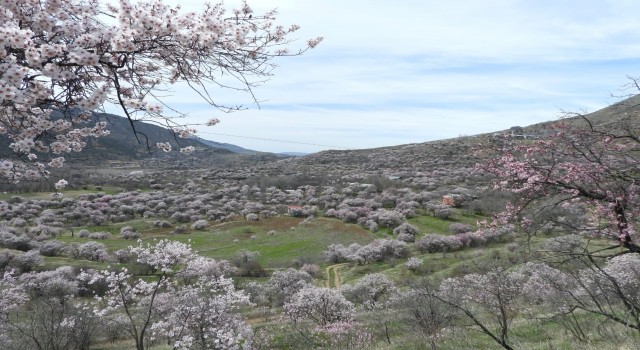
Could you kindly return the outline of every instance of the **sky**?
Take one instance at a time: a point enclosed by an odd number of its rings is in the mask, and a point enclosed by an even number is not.
[[[301,56],[279,58],[272,78],[253,92],[261,102],[257,107],[248,95],[222,91],[215,93],[220,104],[241,103],[249,109],[232,113],[223,113],[206,104],[186,88],[178,89],[166,100],[196,122],[216,117],[222,121],[216,126],[198,128],[200,137],[266,152],[315,152],[327,149],[362,149],[422,142],[490,132],[557,119],[564,112],[594,112],[634,92],[624,87],[630,83],[629,76],[640,76],[640,33],[637,22],[640,0],[535,0],[321,0],[249,0],[256,13],[277,7],[280,15],[277,22],[286,26],[294,23],[302,26],[292,47],[302,47],[307,39],[319,36],[326,38],[319,46]],[[197,10],[204,0],[180,1],[184,10]],[[238,0],[224,2],[229,8],[238,7]],[[178,1],[165,0],[169,5]]]

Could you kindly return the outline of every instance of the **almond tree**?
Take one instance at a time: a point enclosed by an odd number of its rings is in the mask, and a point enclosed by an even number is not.
[[[508,140],[496,158],[478,167],[497,176],[495,184],[496,188],[513,193],[516,200],[508,205],[506,211],[497,216],[497,222],[518,221],[530,232],[535,233],[540,227],[576,235],[575,239],[557,238],[552,247],[546,247],[548,261],[553,261],[559,269],[547,276],[540,272],[534,274],[539,282],[545,280],[555,292],[554,299],[561,297],[563,304],[559,316],[573,321],[570,325],[579,338],[584,338],[586,333],[577,322],[573,314],[587,312],[638,331],[640,309],[637,303],[636,283],[638,276],[637,256],[640,252],[640,238],[637,231],[637,219],[640,213],[638,182],[640,178],[640,130],[634,117],[625,113],[611,118],[605,123],[596,123],[587,116],[577,115],[554,124],[540,139],[531,141]],[[597,249],[582,243],[586,239],[606,239],[614,243]],[[629,100],[611,108],[618,109],[634,101]],[[566,275],[569,282],[560,284],[560,275]],[[630,114],[636,113],[627,108]]]
[[[134,339],[136,349],[143,350],[148,348],[148,339],[150,328],[157,319],[159,315],[156,305],[158,295],[170,289],[174,281],[174,271],[178,265],[194,258],[195,256],[190,246],[176,241],[162,240],[155,245],[139,246],[129,248],[137,257],[137,262],[151,266],[156,273],[153,279],[136,279],[124,268],[119,271],[111,271],[105,270],[100,272],[94,277],[93,282],[100,280],[106,282],[108,289],[105,295],[99,298],[102,302],[95,312],[100,317],[122,314],[126,315],[128,322],[127,332]]]
[[[315,324],[323,327],[329,324],[337,322],[349,321],[353,319],[355,310],[354,305],[350,302],[338,291],[333,289],[317,287],[309,285],[303,288],[294,295],[289,302],[285,303],[283,308],[285,314],[295,323],[306,321],[310,321]]]
[[[88,302],[77,298],[81,291],[82,280],[76,277],[71,267],[61,267],[52,271],[34,272],[22,275],[17,279],[10,273],[6,273],[0,283],[0,331],[3,349],[38,349],[42,350],[87,349],[94,340],[98,326],[98,319],[89,311]]]
[[[442,282],[438,291],[431,294],[434,297],[464,314],[472,323],[504,349],[511,350],[513,345],[509,337],[511,326],[521,307],[519,299],[522,295],[522,276],[518,273],[510,272],[503,268],[498,267],[484,274],[469,274],[461,277],[449,278]]]
[[[621,248],[623,253],[640,253],[640,244],[636,224],[640,209],[637,183],[640,178],[640,160],[637,155],[640,150],[640,129],[629,119],[623,119],[605,127],[594,124],[585,116],[579,115],[570,120],[562,121],[553,125],[546,136],[534,141],[511,140],[500,149],[497,157],[478,167],[497,176],[496,188],[514,193],[517,200],[509,204],[506,211],[498,217],[498,221],[517,219],[526,226],[536,222],[541,226],[546,223],[551,223],[556,227],[593,237],[605,237],[618,243],[609,250]],[[569,216],[572,210],[584,213],[578,220]]]
[[[12,155],[0,157],[0,176],[14,182],[48,176],[50,168],[63,166],[65,153],[81,151],[86,145],[85,139],[108,134],[106,121],[93,121],[91,112],[109,104],[118,106],[129,120],[138,142],[149,142],[135,128],[135,122],[143,120],[171,128],[181,137],[188,137],[193,131],[190,126],[170,118],[162,112],[165,108],[177,113],[159,99],[173,84],[181,83],[191,88],[211,105],[226,111],[239,108],[214,100],[210,86],[247,92],[257,102],[251,90],[270,76],[274,67],[273,57],[289,55],[290,34],[299,29],[298,24],[285,27],[275,24],[276,10],[258,15],[245,3],[239,8],[227,13],[221,4],[208,4],[198,13],[185,13],[158,0],[109,2],[97,0],[1,0],[0,5],[0,133],[9,139]],[[297,55],[317,45],[322,38],[308,40],[306,47],[290,54]],[[164,142],[157,145],[161,150],[170,151],[171,144]],[[46,161],[38,158],[47,152],[56,157]],[[55,188],[64,188],[68,183],[60,179]],[[185,147],[181,152],[188,153],[194,149]],[[208,124],[215,125],[218,119],[212,119]]]
[[[197,256],[188,244],[166,240],[162,240],[153,245],[131,247],[130,251],[136,255],[138,263],[149,265],[156,273],[152,276],[136,279],[125,269],[118,271],[101,271],[93,280],[103,280],[108,284],[108,290],[100,299],[101,303],[95,312],[100,316],[118,317],[124,315],[127,321],[126,326],[127,331],[134,341],[136,349],[141,350],[148,349],[153,339],[164,339],[176,349],[196,349],[215,348],[221,346],[225,348],[251,348],[252,329],[233,313],[240,306],[250,304],[248,298],[244,293],[236,291],[231,281],[220,274],[230,266]],[[186,264],[187,275],[192,275],[194,271],[202,271],[195,282],[187,281],[177,268]]]
[[[253,333],[251,327],[245,323],[236,312],[240,306],[252,305],[244,292],[235,290],[232,280],[224,277],[212,280],[207,276],[201,276],[196,282],[159,295],[157,306],[161,318],[151,325],[153,337],[164,338],[176,349],[214,349],[218,348],[231,349],[251,349]]]

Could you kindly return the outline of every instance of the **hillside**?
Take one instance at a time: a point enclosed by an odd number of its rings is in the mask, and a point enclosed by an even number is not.
[[[192,137],[199,142],[212,148],[226,149],[235,153],[244,154],[252,154],[261,153],[261,152],[244,148],[239,146],[227,143],[222,143],[214,141],[204,139],[197,136]]]
[[[583,117],[587,118],[594,127],[611,131],[627,130],[629,126],[637,125],[640,121],[640,95],[636,95],[615,103],[602,109],[593,112],[580,115],[569,113],[565,117],[558,119],[569,124],[580,125],[584,125],[584,121]],[[557,120],[553,120],[522,127],[523,131],[528,134],[537,134],[544,135]]]
[[[101,137],[93,137],[86,139],[87,147],[78,153],[72,152],[65,155],[66,161],[77,166],[91,166],[100,165],[107,161],[118,161],[122,162],[143,161],[154,164],[165,162],[173,163],[188,164],[192,158],[176,157],[175,152],[165,153],[155,147],[157,142],[169,142],[175,151],[182,147],[192,146],[196,148],[199,160],[206,165],[213,164],[222,164],[226,166],[236,164],[247,164],[264,159],[272,160],[284,158],[287,156],[278,156],[247,149],[231,144],[205,140],[198,137],[183,139],[178,137],[170,130],[161,126],[144,122],[134,122],[135,134],[128,119],[117,115],[105,113],[93,113],[87,126],[103,120],[111,134]],[[9,140],[3,137],[0,142],[2,148],[8,148]],[[54,119],[63,117],[60,113],[55,113],[51,116]],[[40,155],[41,160],[51,155]]]
[[[509,202],[524,194],[495,191],[492,178],[475,170],[475,165],[499,154],[492,146],[527,145],[534,142],[504,132],[367,150],[325,151],[299,158],[282,159],[269,153],[239,154],[220,148],[204,148],[187,156],[174,152],[128,161],[115,161],[87,167],[81,160],[69,169],[69,185],[61,194],[17,192],[0,194],[0,271],[20,274],[14,282],[33,290],[6,320],[13,321],[7,337],[26,342],[21,329],[29,329],[40,337],[42,326],[36,321],[55,314],[54,326],[69,312],[83,317],[83,324],[105,324],[86,334],[94,349],[112,350],[132,347],[130,312],[159,324],[175,316],[165,312],[203,305],[209,310],[208,302],[249,301],[230,313],[237,324],[243,326],[256,348],[285,349],[607,349],[636,348],[640,326],[627,305],[637,308],[637,279],[640,260],[634,253],[601,260],[605,250],[617,255],[620,250],[609,237],[582,236],[581,225],[602,224],[587,207],[571,203],[560,212],[545,212],[537,231],[513,221],[486,226]],[[588,115],[598,125],[611,128],[638,123],[633,100]],[[123,299],[132,307],[125,309],[110,300],[134,289],[139,296]],[[297,313],[310,305],[330,313],[326,322],[311,313]],[[544,134],[553,121],[522,128]],[[166,339],[151,340],[148,349],[166,349]],[[0,289],[7,296],[16,289],[10,277]],[[123,284],[109,284],[120,269]],[[92,306],[76,308],[80,299]],[[71,326],[63,335],[83,328]],[[504,335],[504,342],[493,335],[496,331]],[[97,318],[94,309],[107,316]],[[166,283],[161,289],[146,289]],[[52,305],[52,311],[37,306]],[[207,289],[195,290],[207,282]]]
[[[105,160],[136,160],[157,155],[161,152],[154,146],[159,142],[170,142],[174,148],[190,146],[205,150],[205,145],[193,140],[176,138],[170,130],[156,125],[143,122],[135,122],[135,134],[128,119],[117,115],[105,113],[93,113],[89,122],[90,125],[103,120],[111,134],[101,137],[87,139],[87,147],[79,153],[70,153],[65,155],[67,161],[85,164],[98,164]],[[62,116],[53,114],[52,118],[59,118]]]

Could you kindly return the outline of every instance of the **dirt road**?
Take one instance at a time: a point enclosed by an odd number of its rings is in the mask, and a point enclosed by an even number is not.
[[[328,266],[325,270],[326,274],[326,279],[325,286],[328,288],[340,288],[342,281],[342,279],[340,275],[340,271],[342,267],[348,264],[346,263],[337,264]],[[332,284],[332,278],[333,280],[333,287]],[[332,277],[333,272],[333,279]]]

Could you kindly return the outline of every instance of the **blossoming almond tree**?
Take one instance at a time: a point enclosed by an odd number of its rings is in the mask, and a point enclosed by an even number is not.
[[[231,280],[221,275],[212,279],[210,275],[205,273],[199,276],[195,282],[184,284],[183,276],[177,271],[180,266],[186,265],[188,269],[203,271],[211,269],[213,262],[206,258],[198,257],[188,244],[167,240],[162,240],[153,245],[140,245],[129,249],[137,256],[137,262],[151,266],[156,273],[151,277],[135,279],[125,268],[119,271],[101,271],[93,277],[92,283],[101,280],[106,282],[108,289],[105,295],[98,298],[99,304],[95,311],[98,316],[115,318],[124,315],[126,319],[126,329],[135,342],[136,350],[148,349],[154,339],[166,340],[176,349],[201,349],[221,347],[231,349],[251,348],[252,330],[234,312],[240,306],[250,304],[248,297],[242,292],[235,289]]]
[[[90,123],[91,112],[108,104],[119,106],[130,122],[135,136],[142,143],[144,135],[136,132],[135,122],[143,120],[156,123],[172,129],[179,137],[188,137],[195,130],[163,113],[164,104],[157,95],[176,82],[186,84],[213,106],[226,111],[239,107],[227,106],[212,97],[211,86],[241,90],[252,94],[252,88],[270,76],[274,67],[273,57],[289,54],[290,34],[299,29],[297,25],[286,27],[274,24],[276,11],[257,14],[245,3],[238,9],[227,13],[221,4],[206,5],[200,13],[182,13],[179,8],[165,5],[159,0],[145,0],[137,2],[126,0],[111,2],[96,0],[0,0],[0,133],[10,140],[10,154],[0,157],[0,177],[16,182],[47,176],[51,168],[64,166],[64,153],[81,151],[86,145],[86,138],[107,135],[109,131],[104,121]],[[317,45],[323,38],[308,40],[306,47],[291,54],[297,55]],[[171,149],[165,142],[157,146],[166,152]],[[43,154],[53,154],[52,159],[44,160]],[[65,182],[58,182],[57,189],[64,187]],[[207,124],[214,125],[218,121],[214,119]]]
[[[546,287],[527,287],[531,290],[553,290],[555,295],[539,297],[552,305],[557,317],[567,323],[579,339],[588,339],[583,322],[575,317],[576,313],[587,312],[594,316],[638,330],[640,313],[637,302],[638,257],[640,253],[640,239],[637,229],[637,221],[640,213],[638,181],[640,177],[640,139],[634,98],[612,107],[615,114],[604,121],[598,121],[589,116],[575,115],[552,126],[548,133],[538,140],[529,141],[511,140],[502,147],[500,156],[479,167],[497,176],[496,188],[514,193],[515,201],[509,204],[506,211],[498,216],[498,221],[518,220],[534,232],[536,227],[550,227],[556,231],[565,231],[571,235],[553,238],[544,248],[546,261],[556,263],[552,267],[529,265],[530,284],[536,281],[548,283]],[[584,244],[584,238],[602,238],[612,241],[612,245]]]
[[[499,221],[506,221],[517,218],[527,226],[537,218],[574,233],[579,233],[592,237],[606,237],[618,243],[612,249],[622,248],[623,253],[640,253],[640,244],[636,224],[640,209],[637,183],[640,175],[640,163],[637,155],[640,150],[640,130],[631,119],[604,127],[592,123],[587,117],[579,115],[572,120],[562,121],[554,125],[548,134],[541,139],[532,141],[510,141],[500,151],[501,155],[481,165],[481,169],[497,176],[496,188],[514,193],[516,198],[499,217]],[[570,220],[566,215],[577,208],[584,214],[580,220]]]

